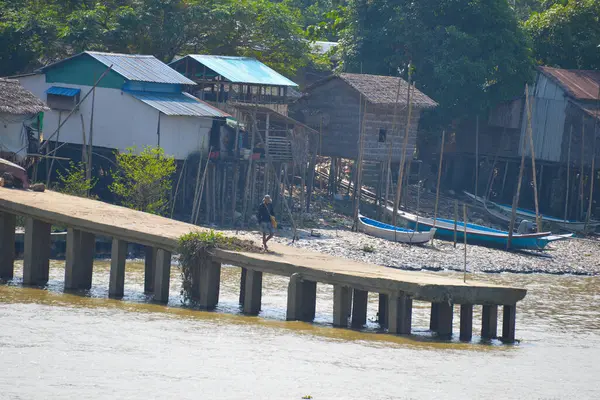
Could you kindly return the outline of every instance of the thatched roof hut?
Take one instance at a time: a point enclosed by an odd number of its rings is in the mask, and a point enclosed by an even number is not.
[[[37,114],[44,111],[48,111],[49,109],[44,102],[35,96],[34,94],[22,87],[18,80],[0,78],[0,113],[3,113],[15,115]]]

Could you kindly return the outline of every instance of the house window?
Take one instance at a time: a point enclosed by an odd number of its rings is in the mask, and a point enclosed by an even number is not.
[[[46,91],[47,95],[47,103],[50,108],[58,110],[64,110],[69,111],[73,110],[80,100],[80,89],[69,88],[52,86]]]
[[[386,141],[386,136],[387,134],[386,129],[382,128],[380,128],[379,131],[379,142],[381,143],[385,143]]]

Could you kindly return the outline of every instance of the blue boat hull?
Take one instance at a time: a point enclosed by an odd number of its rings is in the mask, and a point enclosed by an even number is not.
[[[473,229],[481,229],[482,233],[467,232],[467,243],[470,244],[503,249],[507,249],[508,239],[508,233],[474,224],[467,224],[467,227]],[[550,241],[546,239],[537,237],[521,237],[514,235],[511,241],[511,249],[518,249],[539,250],[544,248]],[[435,237],[443,240],[454,241],[454,230],[446,228],[442,226],[436,225],[436,230]],[[460,222],[457,226],[457,242],[464,242],[464,226]],[[427,223],[419,222],[418,225],[418,230],[428,230],[433,227]],[[408,228],[417,230],[417,223],[408,219]],[[486,235],[485,231],[498,234],[502,233],[505,235]],[[454,224],[454,221],[446,220],[439,220],[441,221]]]

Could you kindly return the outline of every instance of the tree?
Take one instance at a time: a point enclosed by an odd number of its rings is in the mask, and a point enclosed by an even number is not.
[[[446,124],[454,119],[478,113],[487,107],[501,100],[522,92],[524,84],[531,76],[531,60],[527,39],[516,18],[513,11],[505,0],[423,0],[416,2],[409,0],[385,0],[374,2],[366,0],[352,0],[350,4],[350,25],[342,38],[344,68],[348,71],[392,75],[398,75],[398,68],[406,74],[409,61],[414,67],[413,77],[420,89],[440,104],[429,119],[429,123]]]
[[[142,211],[161,215],[166,211],[170,193],[172,189],[172,176],[176,168],[174,158],[165,156],[164,149],[148,146],[138,156],[133,148],[129,148],[123,153],[116,153],[116,170],[112,171],[113,181],[109,188],[121,201],[124,206]]]
[[[86,179],[86,172],[84,163],[81,162],[77,164],[71,161],[64,175],[58,170],[58,180],[60,183],[58,190],[59,192],[80,197],[88,197],[90,192],[95,186],[97,182],[97,179],[92,179],[90,180]]]
[[[534,56],[538,64],[548,65],[562,68],[575,69],[600,69],[600,15],[600,0],[570,0],[564,4],[555,4],[544,12],[533,14],[525,24],[527,31],[531,36],[533,44]]]

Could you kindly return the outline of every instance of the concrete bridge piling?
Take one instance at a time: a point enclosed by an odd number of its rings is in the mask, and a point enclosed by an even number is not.
[[[392,334],[410,335],[412,331],[413,300],[431,302],[430,331],[444,340],[453,336],[454,304],[460,305],[460,341],[471,341],[473,334],[473,310],[475,305],[482,305],[481,338],[485,341],[497,336],[498,305],[503,305],[502,341],[513,342],[515,338],[516,303],[525,296],[525,290],[477,282],[464,283],[460,280],[429,274],[408,272],[356,262],[274,244],[275,253],[248,253],[216,250],[200,262],[192,273],[192,296],[202,309],[213,310],[219,302],[221,267],[223,263],[241,267],[239,304],[246,315],[259,315],[261,308],[263,273],[289,276],[286,320],[311,322],[315,318],[317,282],[333,286],[333,326],[360,329],[367,325],[368,292],[378,294],[378,321],[381,328]],[[128,243],[138,243],[145,246],[144,290],[156,303],[168,303],[172,252],[176,251],[178,238],[185,233],[203,228],[86,199],[75,198],[51,192],[36,193],[0,188],[0,280],[13,279],[16,214],[25,216],[23,285],[43,286],[48,283],[51,227],[53,223],[68,227],[64,283],[66,290],[86,290],[92,287],[95,235],[112,237],[109,294],[110,298],[121,298],[124,294],[126,256]]]

